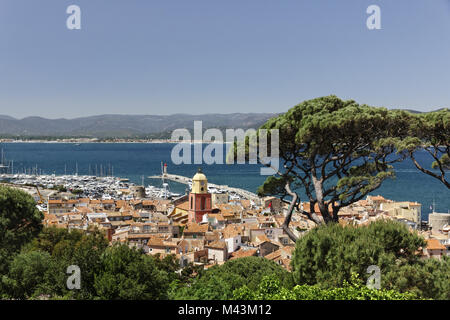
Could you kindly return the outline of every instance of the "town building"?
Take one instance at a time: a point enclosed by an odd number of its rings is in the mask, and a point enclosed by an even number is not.
[[[189,222],[194,222],[198,223],[202,221],[203,215],[211,213],[212,206],[211,199],[211,195],[208,191],[208,182],[206,176],[202,172],[200,168],[192,179],[192,188],[189,195]]]
[[[428,222],[429,228],[430,226],[433,231],[436,231],[443,230],[445,226],[450,226],[450,213],[440,213],[434,212],[429,214],[428,218]]]

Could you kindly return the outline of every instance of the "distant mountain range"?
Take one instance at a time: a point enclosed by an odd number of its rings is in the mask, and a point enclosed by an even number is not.
[[[102,115],[76,118],[72,119],[48,119],[40,117],[29,117],[18,119],[5,115],[0,115],[0,137],[21,138],[40,138],[44,137],[59,138],[84,137],[93,138],[142,138],[165,139],[170,138],[173,129],[186,128],[192,132],[194,121],[200,119],[203,123],[203,129],[216,128],[223,130],[229,128],[233,129],[240,128],[244,129],[253,128],[257,129],[269,119],[279,114],[273,113],[232,113],[230,114],[211,114],[195,115],[185,114],[161,115]],[[419,111],[405,110],[414,113],[422,113]]]
[[[439,108],[441,109],[437,109],[432,111],[426,112],[420,111],[409,109],[391,109],[394,110],[401,110],[416,114],[427,113],[429,113],[441,111],[449,108]]]
[[[53,137],[57,138],[64,137],[123,138],[143,137],[150,138],[169,138],[173,130],[180,128],[186,128],[192,131],[195,119],[203,121],[203,129],[210,128],[217,128],[221,129],[230,128],[243,128],[241,129],[253,128],[257,129],[270,118],[276,116],[276,114],[270,113],[233,113],[231,114],[208,114],[200,115],[176,114],[163,116],[159,115],[102,115],[70,119],[48,119],[40,117],[27,117],[22,119],[18,119],[4,115],[0,115],[0,136],[7,137]]]

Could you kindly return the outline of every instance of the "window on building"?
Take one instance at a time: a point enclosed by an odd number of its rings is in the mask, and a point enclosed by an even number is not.
[[[206,204],[205,205],[206,199],[205,197],[202,197],[201,202],[201,210],[205,210]]]

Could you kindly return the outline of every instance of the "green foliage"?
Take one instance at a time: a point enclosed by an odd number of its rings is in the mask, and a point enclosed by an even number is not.
[[[435,169],[439,168],[439,166],[442,166],[444,169],[449,170],[450,168],[450,156],[447,154],[443,154],[440,158],[432,163],[432,168]]]
[[[292,286],[292,280],[289,273],[277,264],[264,258],[258,257],[246,257],[228,261],[220,266],[213,266],[200,275],[192,282],[172,290],[171,299],[178,299],[197,300],[231,299],[233,296],[233,291],[240,288],[245,285],[252,290],[257,288],[265,275],[269,275],[273,278],[278,279],[284,286],[288,287]]]
[[[116,245],[107,249],[103,254],[101,259],[102,267],[102,272],[95,276],[94,286],[100,299],[127,299],[138,300],[142,299],[146,300],[165,299],[167,298],[166,292],[169,285],[169,276],[167,272],[158,268],[154,257],[146,255],[135,249],[131,249],[126,245]]]
[[[386,274],[385,279],[386,286],[394,288],[402,292],[407,291],[415,293],[423,297],[442,300],[450,300],[450,258],[445,256],[440,260],[432,258],[419,261],[413,264],[402,265],[397,268],[393,268],[390,272]]]
[[[38,234],[42,228],[41,222],[43,218],[43,214],[36,208],[36,204],[33,198],[25,192],[18,189],[6,187],[0,185],[0,274],[6,272],[7,265],[13,255],[19,251],[23,245],[32,240],[32,238]]]
[[[0,297],[19,299],[39,299],[43,297],[49,299],[167,299],[171,283],[182,285],[197,273],[198,268],[191,265],[177,273],[181,269],[175,256],[169,255],[161,259],[158,255],[150,256],[141,251],[123,244],[109,245],[104,233],[96,229],[86,231],[61,229],[52,227],[45,229],[32,241],[23,247],[21,253],[15,256],[9,266],[7,273],[0,277]],[[75,265],[79,267],[81,272],[81,289],[69,290],[66,285],[69,274],[65,273],[70,265]]]
[[[0,275],[0,297],[7,299],[230,299],[406,299],[417,297],[440,299],[450,299],[450,259],[445,257],[441,260],[432,259],[422,260],[416,255],[418,248],[425,245],[424,239],[409,231],[402,223],[379,221],[363,227],[344,227],[338,224],[324,225],[313,229],[297,241],[292,263],[293,272],[289,273],[276,263],[260,257],[250,257],[232,260],[220,266],[215,266],[205,270],[191,264],[181,269],[175,256],[149,256],[139,250],[118,244],[110,246],[103,232],[93,228],[87,231],[45,228],[31,241],[35,228],[23,233],[21,228],[13,246],[6,247],[2,242],[2,249],[9,253],[8,259],[2,261],[6,269]],[[23,224],[24,229],[35,222],[34,202],[26,194],[6,188],[2,190],[0,202],[9,213],[19,215],[18,211],[22,211],[22,221],[31,220],[28,224]],[[381,270],[382,290],[371,290],[362,285],[369,275],[365,272],[370,265],[377,265]],[[78,265],[81,271],[81,290],[66,289],[67,268],[71,265]],[[2,223],[11,221],[2,213]],[[355,277],[356,273],[362,275],[358,283]],[[12,238],[6,238],[9,245]]]
[[[71,243],[75,243],[81,240],[83,236],[83,232],[79,230],[75,230],[69,231],[67,229],[59,228],[53,226],[44,228],[30,243],[26,245],[24,249],[28,251],[39,250],[45,251],[53,255],[56,244],[57,246],[60,242],[67,241]]]
[[[15,299],[25,299],[31,297],[36,291],[40,291],[42,285],[45,281],[45,277],[50,268],[51,262],[51,257],[47,252],[37,251],[19,253],[10,264],[8,276],[3,276],[2,281],[3,285],[9,293],[9,296]]]
[[[378,221],[362,227],[344,227],[338,224],[317,227],[298,240],[296,246],[293,257],[292,264],[294,281],[299,284],[319,285],[324,288],[336,287],[345,281],[350,281],[352,271],[362,275],[366,280],[369,275],[365,272],[370,265],[376,265],[381,269],[382,280],[387,273],[396,268],[401,264],[409,264],[417,262],[418,258],[415,253],[418,248],[425,245],[424,239],[415,234],[410,232],[402,223]]]
[[[257,191],[258,195],[262,197],[266,195],[281,196],[282,196],[286,193],[285,188],[286,182],[291,182],[294,180],[293,177],[283,177],[269,176],[263,184],[259,187]]]
[[[424,239],[409,230],[401,223],[389,221],[378,221],[362,227],[344,227],[338,224],[318,227],[309,232],[297,242],[292,262],[293,276],[295,283],[301,285],[314,285],[323,289],[329,289],[336,288],[342,283],[351,281],[352,273],[358,273],[365,282],[370,275],[366,271],[370,265],[377,265],[381,271],[381,285],[383,289],[391,289],[400,292],[409,292],[425,298],[440,299],[450,299],[450,259],[445,256],[442,260],[430,259],[422,260],[417,254],[418,249],[426,245]]]
[[[50,189],[57,190],[59,192],[67,192],[67,189],[62,185],[56,185],[58,186],[54,186],[54,187]]]
[[[41,294],[55,296],[55,295],[75,299],[90,299],[95,297],[96,293],[93,286],[95,274],[101,271],[101,255],[108,246],[108,242],[103,232],[97,229],[89,230],[88,233],[78,230],[70,230],[52,227],[46,228],[31,242],[22,249],[24,254],[33,254],[33,252],[43,252],[49,255],[51,258],[48,264],[47,272],[39,279],[43,280],[35,286],[31,286],[28,293],[35,297]],[[69,275],[65,272],[70,265],[75,265],[79,267],[81,271],[81,290],[68,290],[66,286],[66,282]]]
[[[443,183],[448,188],[450,188],[450,181],[446,178],[446,174],[450,166],[450,109],[443,109],[439,111],[415,115],[410,115],[410,119],[408,127],[409,132],[408,136],[397,142],[397,149],[407,151],[413,162],[418,169],[424,173],[437,179]],[[415,152],[425,150],[433,159],[431,168],[427,167],[420,163]]]
[[[220,266],[215,266],[205,270],[192,264],[181,270],[175,256],[171,255],[165,257],[145,255],[142,251],[119,244],[108,246],[103,233],[93,229],[86,233],[75,230],[70,232],[65,229],[46,228],[30,243],[23,247],[21,252],[12,258],[7,274],[2,275],[0,297],[10,299],[220,299],[406,299],[417,297],[440,299],[449,299],[450,259],[444,257],[441,261],[433,259],[421,261],[414,253],[418,246],[423,246],[423,240],[398,223],[377,222],[365,227],[342,227],[336,224],[315,228],[298,241],[292,264],[294,272],[290,273],[275,263],[264,258],[252,257],[231,260]],[[361,283],[367,280],[366,267],[373,264],[381,267],[382,290],[370,290]],[[66,286],[68,265],[79,265],[81,274],[81,290],[68,290]],[[356,281],[355,274],[361,272],[361,280]]]
[[[391,163],[403,160],[405,156],[403,153],[397,154],[395,147],[399,140],[407,136],[408,113],[401,111],[395,111],[358,104],[352,100],[344,101],[335,96],[328,96],[305,101],[292,108],[286,113],[267,121],[260,129],[279,130],[279,153],[285,171],[279,171],[280,179],[269,177],[258,191],[261,195],[271,195],[286,196],[286,192],[283,188],[283,183],[290,182],[292,191],[301,187],[305,192],[310,203],[318,203],[324,222],[338,221],[337,213],[340,209],[363,198],[370,192],[380,187],[383,181],[394,176]],[[328,211],[327,200],[333,204],[332,215]]]
[[[327,289],[320,288],[319,286],[301,285],[297,285],[291,289],[287,289],[280,284],[279,280],[266,276],[262,280],[259,286],[256,290],[251,290],[245,285],[233,292],[233,299],[238,300],[408,300],[417,299],[417,295],[410,293],[400,293],[393,290],[382,290],[370,289],[366,286],[362,284],[362,281],[358,279],[358,275],[353,273],[350,282],[344,281],[342,287]]]
[[[73,265],[79,266],[81,271],[81,289],[76,291],[70,291],[78,298],[87,299],[95,296],[95,292],[93,285],[96,273],[100,272],[101,268],[101,255],[109,244],[103,232],[95,230],[88,234],[83,234],[78,240],[75,234],[75,241],[65,240],[59,242],[54,246],[53,255],[57,262],[57,268],[55,272],[56,277],[54,281],[65,287],[59,286],[61,291],[67,292],[65,288],[67,276],[66,271],[68,266]]]

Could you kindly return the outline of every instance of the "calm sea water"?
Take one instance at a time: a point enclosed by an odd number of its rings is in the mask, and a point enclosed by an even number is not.
[[[161,173],[161,161],[168,163],[168,172],[186,176],[193,176],[200,165],[174,165],[171,160],[171,154],[174,144],[124,143],[84,143],[80,145],[57,143],[4,143],[0,145],[4,150],[7,159],[14,160],[14,171],[35,167],[47,174],[70,174],[75,173],[77,165],[79,175],[86,174],[95,173],[95,165],[99,174],[101,164],[104,172],[113,169],[115,176],[129,179],[133,182],[140,184],[144,175],[144,185],[151,184],[160,187],[161,181],[146,178]],[[435,202],[436,212],[450,212],[450,191],[440,182],[418,171],[410,160],[395,165],[396,173],[396,179],[385,181],[379,189],[375,190],[372,194],[379,194],[389,199],[400,201],[416,201],[422,204],[422,218],[427,219],[431,205]],[[202,169],[211,183],[227,185],[245,189],[254,192],[264,181],[265,177],[260,175],[260,166],[247,164],[243,165],[215,165],[202,165]],[[187,186],[170,181],[171,191],[183,193]],[[432,160],[425,153],[420,153],[420,161],[430,167]],[[303,193],[299,190],[301,200],[305,199]]]

